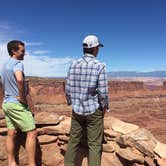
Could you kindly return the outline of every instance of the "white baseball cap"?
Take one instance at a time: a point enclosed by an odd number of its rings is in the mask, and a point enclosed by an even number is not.
[[[93,35],[89,35],[85,37],[83,41],[83,47],[86,48],[91,48],[99,46],[97,47],[103,47],[104,45],[100,43],[97,36]]]

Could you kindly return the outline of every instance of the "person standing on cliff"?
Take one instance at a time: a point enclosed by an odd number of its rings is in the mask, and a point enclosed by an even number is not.
[[[99,41],[97,37],[93,35],[88,35],[83,41],[83,53],[84,53],[83,57],[73,62],[70,67],[68,71],[67,81],[66,86],[66,96],[68,105],[72,105],[72,116],[70,133],[70,137],[67,149],[65,156],[65,166],[74,166],[75,164],[76,153],[78,149],[82,136],[83,131],[86,131],[89,150],[89,166],[100,166],[101,164],[102,145],[103,137],[103,129],[104,131],[103,122],[103,118],[106,111],[109,110],[108,89],[108,85],[106,73],[106,66],[102,63],[96,59],[99,49],[99,47],[104,47]]]
[[[23,42],[21,41],[14,40],[9,42],[8,42],[7,46],[8,52],[10,56],[9,60],[4,64],[2,69],[1,76],[4,93],[4,97],[2,105],[3,111],[4,111],[7,125],[8,131],[6,143],[7,148],[8,160],[9,166],[16,166],[15,156],[14,151],[15,153],[15,141],[16,135],[18,130],[20,130],[27,133],[26,143],[26,147],[28,158],[29,166],[36,166],[35,162],[36,140],[36,128],[35,124],[34,119],[31,112],[28,107],[26,98],[28,91],[27,93],[27,88],[25,80],[23,63],[21,62],[24,58],[25,52],[25,47]]]

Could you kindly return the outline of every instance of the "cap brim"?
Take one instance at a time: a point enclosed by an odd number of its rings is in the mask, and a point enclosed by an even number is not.
[[[104,47],[104,45],[100,43],[98,46],[99,47]]]

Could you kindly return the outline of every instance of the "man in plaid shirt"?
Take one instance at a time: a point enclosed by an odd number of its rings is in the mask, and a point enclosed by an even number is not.
[[[93,35],[88,35],[83,41],[83,50],[84,54],[83,57],[73,62],[69,69],[67,81],[66,86],[66,94],[68,105],[72,105],[73,110],[72,113],[71,129],[70,134],[70,139],[68,145],[67,151],[65,155],[65,166],[74,166],[76,154],[80,141],[82,137],[82,133],[86,131],[88,144],[89,148],[89,166],[100,166],[101,160],[102,145],[103,135],[103,119],[105,111],[109,110],[108,91],[108,86],[106,73],[105,69],[105,65],[96,59],[99,49],[99,47],[104,47],[99,41],[97,37]]]

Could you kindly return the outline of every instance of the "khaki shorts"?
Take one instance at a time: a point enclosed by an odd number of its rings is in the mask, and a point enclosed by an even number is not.
[[[19,129],[24,132],[30,131],[36,128],[34,119],[31,112],[28,107],[23,104],[19,103],[4,103],[2,104],[3,112],[4,110],[7,126],[8,129]]]

